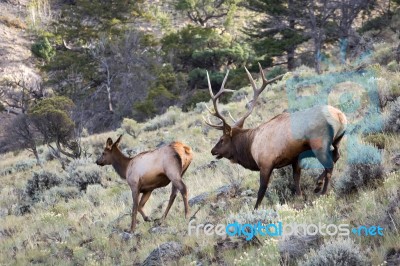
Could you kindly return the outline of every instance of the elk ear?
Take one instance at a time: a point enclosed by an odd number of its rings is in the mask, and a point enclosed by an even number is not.
[[[114,145],[118,147],[118,146],[123,135],[124,134],[121,134],[114,144]]]
[[[232,128],[228,125],[226,124],[224,127],[224,134],[229,136],[232,137]]]
[[[113,144],[113,142],[111,138],[108,138],[106,142],[106,147],[107,149],[111,149],[111,148]]]

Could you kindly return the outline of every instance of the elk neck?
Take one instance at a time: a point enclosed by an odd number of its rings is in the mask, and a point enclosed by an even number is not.
[[[127,171],[129,164],[129,163],[132,159],[128,157],[125,156],[119,149],[115,149],[114,151],[113,149],[113,161],[112,165],[116,171],[122,179],[126,179]]]
[[[251,147],[254,139],[255,133],[254,129],[239,129],[232,137],[233,149],[233,161],[241,165],[247,169],[255,171],[259,171],[259,168],[253,157],[251,153]]]

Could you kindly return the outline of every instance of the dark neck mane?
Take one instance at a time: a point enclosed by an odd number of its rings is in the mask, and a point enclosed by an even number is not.
[[[255,171],[259,171],[259,168],[253,157],[251,153],[251,146],[253,142],[254,136],[254,130],[252,129],[248,129],[238,132],[232,139],[233,145],[235,149],[234,151],[233,160],[244,167],[251,170]]]
[[[118,148],[113,148],[116,149],[112,151],[113,153],[114,161],[112,165],[116,171],[122,179],[126,179],[127,171],[127,169],[131,160],[131,158],[125,156]]]

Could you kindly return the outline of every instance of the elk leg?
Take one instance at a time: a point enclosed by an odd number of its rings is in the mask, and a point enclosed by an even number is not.
[[[317,158],[324,167],[325,169],[318,179],[317,188],[313,191],[320,191],[322,184],[322,180],[324,177],[323,188],[321,194],[322,195],[326,194],[331,176],[333,170],[334,162],[333,157],[329,148],[330,146],[331,145],[326,145],[324,149],[320,149],[314,152]]]
[[[326,175],[326,170],[324,170],[318,178],[317,181],[316,188],[314,189],[314,193],[319,193],[321,190],[324,183],[324,179]]]
[[[172,184],[172,189],[168,204],[168,205],[161,219],[163,221],[164,221],[174,201],[176,197],[178,189],[173,185]]]
[[[262,201],[267,189],[271,173],[272,173],[272,169],[270,166],[269,168],[265,168],[260,170],[260,185],[257,198],[256,204],[254,208],[255,210],[258,209],[258,208]]]
[[[185,217],[187,220],[189,212],[188,198],[188,194],[186,185],[184,184],[182,180],[180,180],[173,184],[180,192],[182,196],[184,204],[185,212]]]
[[[292,162],[293,176],[294,180],[296,189],[296,195],[301,196],[302,194],[301,188],[300,185],[300,180],[301,170],[299,160],[297,157],[293,163]]]
[[[187,188],[183,181],[182,180],[180,166],[178,167],[171,167],[168,169],[166,169],[166,173],[167,177],[171,180],[172,184],[181,194],[183,199],[185,211],[185,218],[188,218],[189,210],[188,197],[188,193]]]
[[[135,230],[136,226],[136,220],[138,209],[138,202],[139,194],[137,189],[132,189],[132,195],[133,201],[132,214],[131,225],[130,230],[132,234]]]
[[[148,192],[144,192],[141,197],[138,208],[138,211],[142,216],[145,222],[146,221],[150,221],[150,219],[145,214],[143,210],[144,205],[145,205],[149,198],[152,192],[153,191],[146,191]]]
[[[328,185],[329,185],[333,170],[333,168],[328,168],[330,169],[325,169],[325,170],[327,173],[325,177],[325,180],[323,188],[321,194],[322,195],[326,194],[328,189]]]

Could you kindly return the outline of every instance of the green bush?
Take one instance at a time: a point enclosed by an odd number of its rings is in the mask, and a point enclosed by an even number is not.
[[[55,53],[56,53],[54,48],[51,45],[47,37],[40,37],[31,47],[31,51],[32,51],[34,55],[47,61],[50,61],[53,56],[54,58]]]
[[[332,240],[325,244],[317,251],[312,250],[309,254],[306,255],[306,260],[300,263],[299,265],[304,266],[323,266],[332,265],[341,266],[358,265],[356,266],[370,265],[367,258],[361,251],[358,246],[355,245],[353,241],[349,238],[344,240],[345,239]]]
[[[271,79],[276,77],[282,74],[284,74],[288,71],[283,67],[279,66],[277,66],[270,69],[270,70],[265,73],[265,75],[267,79]]]
[[[210,95],[208,91],[204,90],[198,90],[186,100],[182,107],[183,111],[188,111],[196,107],[197,103],[204,102],[208,102],[210,99]]]

